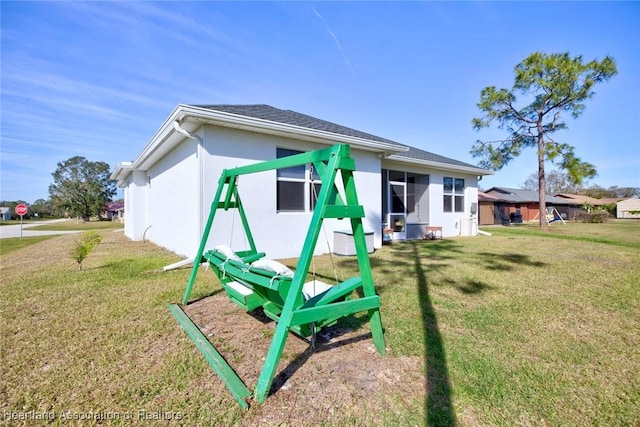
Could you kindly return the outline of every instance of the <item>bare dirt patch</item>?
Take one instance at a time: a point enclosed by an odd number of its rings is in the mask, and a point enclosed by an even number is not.
[[[352,330],[339,323],[333,327],[325,328],[317,337],[316,348],[312,349],[309,341],[293,334],[289,335],[270,395],[262,406],[253,402],[243,421],[243,425],[316,425],[325,423],[339,413],[342,420],[351,418],[353,425],[373,425],[383,421],[372,417],[392,413],[404,399],[413,400],[416,395],[424,395],[424,378],[420,374],[420,358],[398,357],[389,354],[381,357],[375,349],[369,331],[363,328]],[[223,291],[214,295],[192,303],[185,307],[185,311],[226,359],[250,389],[254,389],[269,347],[276,324],[258,311],[249,314],[231,302]]]

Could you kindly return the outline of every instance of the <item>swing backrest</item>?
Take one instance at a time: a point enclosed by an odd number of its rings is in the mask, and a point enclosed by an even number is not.
[[[246,286],[259,295],[265,300],[282,308],[292,282],[293,274],[289,275],[278,274],[276,272],[253,266],[241,258],[237,259],[232,258],[217,250],[213,250],[205,252],[204,257],[223,283],[228,283],[232,281],[239,282]]]

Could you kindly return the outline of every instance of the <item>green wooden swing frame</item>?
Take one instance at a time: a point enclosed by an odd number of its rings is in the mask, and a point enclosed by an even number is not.
[[[262,404],[269,393],[289,332],[294,332],[305,337],[345,316],[363,311],[367,312],[374,345],[381,356],[386,353],[380,310],[380,300],[375,290],[362,221],[365,209],[359,204],[353,175],[355,164],[347,144],[338,144],[328,148],[232,169],[226,169],[222,172],[184,294],[182,304],[187,306],[201,262],[208,263],[219,278],[230,299],[248,311],[262,307],[266,315],[275,320],[277,325],[254,392],[249,389],[178,304],[170,304],[169,309],[241,406],[246,409],[250,396]],[[250,267],[250,263],[266,255],[257,250],[237,188],[238,176],[297,166],[312,164],[322,183],[302,250],[293,277],[280,276],[275,273]],[[305,301],[302,293],[324,219],[349,219],[355,247],[360,276],[350,278]],[[216,212],[220,210],[238,209],[249,249],[237,253],[241,261],[228,260],[218,252],[205,250]],[[238,292],[234,282],[240,282],[252,292]],[[355,289],[362,289],[362,298],[350,298]],[[338,190],[340,173],[344,199]]]

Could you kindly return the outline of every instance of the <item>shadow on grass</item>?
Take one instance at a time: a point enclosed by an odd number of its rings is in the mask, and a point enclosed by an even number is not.
[[[425,388],[426,396],[424,405],[427,416],[427,426],[456,426],[456,419],[452,399],[452,389],[449,377],[445,348],[429,288],[440,284],[452,286],[462,293],[469,295],[480,294],[495,287],[487,283],[473,279],[454,280],[446,278],[440,283],[434,283],[427,270],[432,272],[440,269],[453,268],[450,262],[463,258],[468,262],[474,263],[481,269],[505,271],[515,270],[520,266],[544,267],[547,263],[532,260],[526,255],[511,253],[494,253],[490,252],[468,253],[455,241],[442,240],[437,242],[426,242],[417,241],[407,242],[398,248],[398,257],[402,258],[408,270],[411,259],[416,280],[416,289],[418,293],[424,338],[424,349],[426,369]]]
[[[519,265],[525,265],[527,266],[542,267],[548,264],[540,261],[532,261],[529,256],[525,255],[512,253],[498,254],[486,252],[481,252],[474,255],[483,263],[483,264],[486,269],[491,270],[508,271]]]
[[[414,265],[417,281],[417,290],[419,297],[422,322],[424,333],[425,361],[426,368],[425,389],[426,394],[425,409],[427,416],[427,426],[452,426],[457,425],[451,397],[451,386],[448,373],[445,350],[436,315],[430,296],[427,276],[423,268],[417,244],[412,244]]]

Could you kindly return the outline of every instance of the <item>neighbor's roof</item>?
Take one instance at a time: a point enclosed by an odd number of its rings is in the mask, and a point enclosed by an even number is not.
[[[491,195],[481,191],[478,191],[478,201],[487,202],[497,202],[501,200],[497,197],[493,195]]]
[[[629,199],[631,199],[634,197],[627,198],[621,197],[617,197],[619,198],[608,198],[596,199],[598,200],[603,204],[607,204],[618,203],[621,201],[625,201]]]
[[[116,211],[119,209],[123,209],[125,205],[126,204],[122,201],[113,201],[115,202],[110,202],[106,204],[106,210],[109,211],[115,212]]]
[[[608,204],[608,202],[588,196],[564,193],[559,193],[554,196],[574,201],[581,204],[588,203],[592,205],[603,205]]]
[[[484,192],[490,195],[497,197],[502,200],[511,203],[522,203],[539,202],[539,194],[537,191],[502,187],[493,187]],[[553,204],[567,204],[576,205],[581,203],[568,199],[546,195],[545,202]]]

